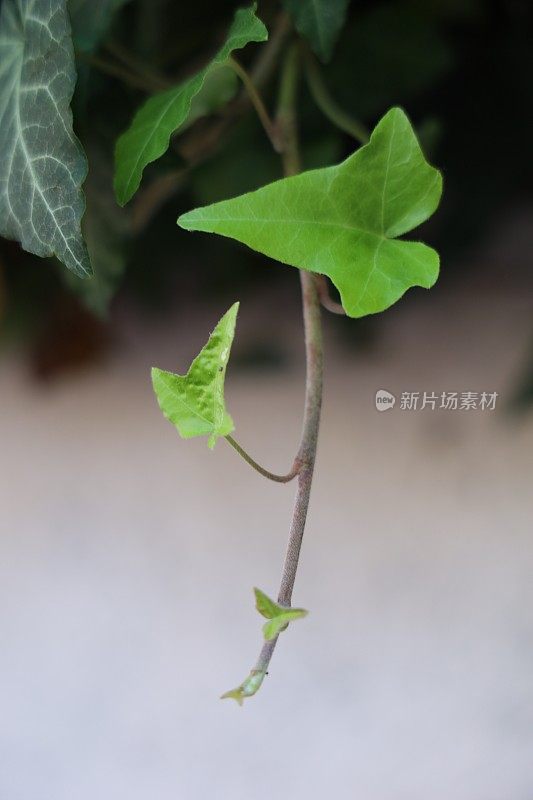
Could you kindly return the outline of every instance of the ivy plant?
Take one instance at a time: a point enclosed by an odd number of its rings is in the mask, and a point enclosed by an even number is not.
[[[236,11],[221,46],[206,63],[183,80],[170,82],[154,72],[129,76],[153,89],[116,142],[114,178],[116,202],[123,207],[138,193],[146,166],[162,157],[180,136],[191,135],[199,118],[215,146],[203,153],[210,158],[224,140],[225,129],[250,109],[254,109],[285,176],[244,194],[188,211],[176,221],[182,229],[228,237],[299,271],[303,309],[306,381],[301,440],[290,469],[280,475],[259,464],[234,437],[236,424],[225,406],[224,387],[240,304],[236,302],[223,314],[190,367],[177,374],[157,368],[152,369],[153,388],[162,412],[183,439],[206,436],[209,449],[222,439],[262,476],[282,484],[298,481],[286,557],[276,599],[255,588],[256,611],[264,618],[262,647],[255,666],[241,684],[223,695],[240,703],[257,692],[264,680],[278,639],[290,625],[308,614],[291,603],[311,490],[319,432],[323,380],[322,309],[356,318],[385,311],[412,287],[431,288],[439,274],[439,256],[425,243],[404,238],[434,213],[441,199],[441,173],[427,162],[407,113],[396,106],[385,112],[370,133],[330,97],[318,62],[330,59],[347,14],[349,0],[281,0],[271,36],[253,3]],[[126,0],[69,0],[2,0],[0,20],[0,232],[40,256],[54,255],[79,277],[92,271],[81,227],[84,205],[82,186],[87,172],[87,159],[73,131],[71,102],[76,76],[71,20],[77,53],[92,54]],[[302,172],[298,110],[302,78],[321,111],[346,135],[350,153],[339,163]],[[275,114],[270,113],[261,90],[276,77],[279,88]],[[251,69],[246,69],[233,54],[251,45]],[[331,297],[329,282],[336,286],[341,302]]]

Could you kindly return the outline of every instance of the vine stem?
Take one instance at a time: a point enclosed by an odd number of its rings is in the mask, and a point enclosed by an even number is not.
[[[263,467],[250,456],[244,448],[230,435],[226,435],[224,438],[249,465],[260,474],[270,480],[281,483],[286,483],[292,481],[299,473],[300,463],[297,457],[295,460],[293,466],[287,474],[283,475],[273,473]]]
[[[107,51],[133,73],[139,76],[148,78],[155,87],[159,87],[159,91],[170,88],[176,84],[176,82],[168,79],[150,65],[137,58],[137,56],[131,52],[118,41],[114,39],[108,39],[105,43],[105,47]]]
[[[370,135],[364,125],[341,108],[330,94],[322,75],[321,71],[316,59],[306,47],[305,52],[305,69],[307,81],[310,91],[318,107],[327,118],[337,127],[354,138],[361,144],[367,143]]]
[[[77,50],[76,53],[77,58],[81,59],[100,71],[113,77],[133,87],[148,93],[153,93],[169,87],[169,84],[152,78],[147,75],[145,76],[133,72],[121,64],[111,62],[96,55]]]
[[[281,145],[277,134],[276,127],[271,120],[261,95],[248,72],[235,57],[229,56],[228,63],[242,82],[247,92],[248,96],[267,135],[272,145],[273,149],[277,152],[281,152]]]
[[[305,409],[300,445],[295,463],[299,463],[297,490],[278,598],[280,605],[290,606],[292,598],[309,503],[317,446],[321,411],[323,378],[323,356],[321,312],[317,286],[312,273],[300,270],[304,325],[306,365]],[[295,44],[288,49],[282,73],[277,121],[284,140],[282,155],[285,176],[297,174],[300,169],[296,114],[295,110],[299,76],[299,46]],[[264,642],[252,674],[260,680],[267,674],[270,661],[277,643],[277,638]]]

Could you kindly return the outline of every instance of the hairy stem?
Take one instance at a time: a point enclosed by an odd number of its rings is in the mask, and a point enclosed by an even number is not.
[[[280,587],[277,600],[281,605],[290,606],[298,565],[302,541],[304,533],[310,496],[315,461],[321,411],[322,391],[323,355],[320,307],[316,286],[311,273],[300,271],[303,305],[306,352],[306,391],[304,423],[298,456],[301,466],[298,475],[298,485]],[[272,640],[264,642],[256,664],[252,672],[264,675],[268,672],[268,667],[276,645],[278,637]]]
[[[304,322],[306,366],[305,409],[300,444],[296,462],[299,462],[298,484],[278,598],[280,605],[290,606],[297,570],[309,503],[316,453],[321,412],[323,373],[323,357],[321,313],[317,287],[313,274],[302,270],[300,274]],[[284,138],[283,161],[285,174],[289,176],[298,172],[300,163],[295,109],[299,67],[299,55],[297,47],[293,46],[288,51],[284,65],[280,91],[280,101],[278,120]],[[277,642],[277,637],[270,641],[265,641],[252,674],[263,676],[267,673],[269,664]]]
[[[260,474],[270,480],[281,483],[287,483],[294,479],[299,472],[300,468],[300,463],[298,457],[295,460],[290,472],[284,475],[273,473],[263,467],[248,454],[231,435],[224,436],[224,438],[249,465]]]
[[[285,176],[296,175],[301,170],[296,113],[296,98],[298,90],[300,75],[300,51],[298,43],[293,42],[287,50],[282,70],[279,93],[279,100],[277,116],[277,123],[282,139],[282,150],[281,155]]]
[[[306,371],[305,412],[300,448],[297,458],[301,465],[298,477],[298,486],[278,599],[279,604],[289,606],[291,602],[308,508],[317,447],[321,410],[323,374],[323,356],[321,314],[316,286],[312,274],[300,270],[303,306],[306,356]]]

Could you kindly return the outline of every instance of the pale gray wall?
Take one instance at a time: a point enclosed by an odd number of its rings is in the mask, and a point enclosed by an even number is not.
[[[268,484],[246,468],[222,441],[211,454],[203,442],[182,442],[159,414],[147,379],[150,363],[178,370],[201,344],[222,309],[214,307],[199,319],[194,309],[170,326],[144,328],[133,320],[124,324],[121,344],[107,366],[47,388],[32,385],[15,355],[0,364],[0,643],[0,799],[5,800],[250,800],[333,798],[385,800],[530,800],[533,789],[533,539],[531,524],[532,419],[518,426],[495,414],[376,412],[372,404],[375,389],[492,390],[506,396],[524,358],[532,317],[529,297],[442,293],[431,305],[422,292],[385,320],[378,352],[359,356],[336,346],[329,331],[324,418],[315,488],[295,599],[313,612],[284,634],[262,692],[242,709],[216,698],[243,678],[258,653],[261,620],[253,609],[252,585],[276,592],[294,488]],[[286,469],[299,432],[302,385],[297,321],[284,320],[278,335],[294,339],[295,369],[282,374],[228,374],[228,404],[238,426],[238,438],[273,468]],[[243,305],[241,342],[258,312],[252,302]]]

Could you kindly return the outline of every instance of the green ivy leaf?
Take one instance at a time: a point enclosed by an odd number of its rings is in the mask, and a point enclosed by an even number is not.
[[[348,7],[350,0],[284,0],[285,7],[292,16],[296,30],[309,41],[314,52],[324,61],[328,61],[331,57],[334,46],[345,20]]]
[[[440,172],[427,163],[408,118],[400,108],[394,108],[387,113],[375,128],[368,144],[362,147],[340,165],[311,171],[277,181],[250,193],[188,212],[177,220],[184,229],[217,233],[243,242],[255,250],[289,265],[329,276],[339,291],[345,311],[350,317],[360,317],[386,309],[394,303],[412,286],[431,287],[438,277],[439,257],[434,250],[422,243],[396,239],[427,219],[437,209],[442,189]]]
[[[239,303],[237,302],[229,309],[216,326],[207,343],[194,360],[187,374],[183,376],[153,368],[152,373],[153,387],[161,409],[166,418],[175,425],[180,435],[185,439],[205,435],[209,436],[208,445],[212,450],[218,437],[228,435],[234,428],[233,422],[225,407],[224,396],[224,384],[226,369],[234,336]]]
[[[19,241],[24,249],[40,256],[56,256],[71,270],[82,277],[92,274],[89,258],[81,233],[80,223],[85,207],[81,186],[87,174],[87,162],[81,146],[73,132],[70,105],[76,79],[70,27],[65,0],[3,0],[0,12],[0,235]]]
[[[115,190],[118,203],[122,205],[129,201],[138,189],[144,169],[147,165],[160,157],[168,148],[171,135],[187,121],[193,100],[201,91],[207,78],[212,71],[224,64],[234,50],[240,49],[250,42],[261,42],[267,40],[268,32],[264,25],[255,15],[256,3],[249,7],[237,10],[226,40],[211,62],[198,73],[178,86],[157,94],[150,98],[137,112],[130,126],[117,141],[115,156]]]
[[[245,680],[237,687],[225,693],[221,697],[221,699],[233,699],[241,706],[243,705],[244,699],[255,695],[260,688],[266,674],[264,671],[258,670],[252,670]]]
[[[193,125],[196,120],[213,112],[230,101],[237,91],[239,80],[234,70],[229,66],[223,64],[209,71],[200,90],[192,100],[186,121],[180,126],[182,131]]]
[[[282,606],[274,601],[270,598],[258,588],[254,588],[254,592],[256,600],[256,608],[268,621],[263,627],[263,633],[266,641],[272,640],[281,632],[287,628],[289,622],[305,617],[308,613],[306,609]]]

